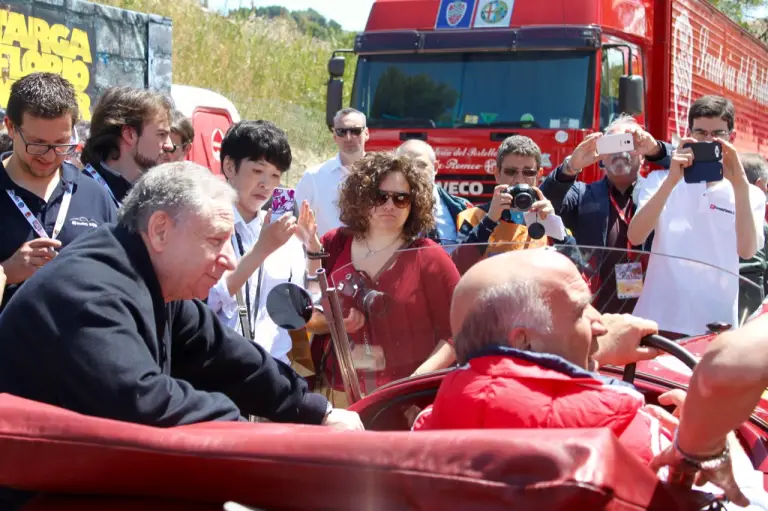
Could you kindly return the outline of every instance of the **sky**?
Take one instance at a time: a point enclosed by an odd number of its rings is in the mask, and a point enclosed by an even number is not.
[[[277,5],[285,7],[291,10],[303,10],[311,8],[323,15],[327,19],[334,20],[346,30],[353,31],[360,31],[364,29],[373,0],[208,0],[209,9],[221,11],[236,9],[243,6],[263,7]]]

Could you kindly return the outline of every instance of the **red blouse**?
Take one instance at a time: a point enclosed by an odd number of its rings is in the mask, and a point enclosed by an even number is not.
[[[441,340],[451,341],[450,306],[453,293],[460,276],[449,255],[438,244],[428,239],[418,239],[396,253],[375,278],[355,269],[351,262],[351,250],[352,238],[340,228],[325,234],[321,241],[329,256],[322,262],[329,277],[329,284],[336,287],[353,279],[363,283],[365,287],[383,293],[371,301],[367,311],[361,310],[361,302],[340,291],[342,307],[345,316],[353,306],[366,316],[365,326],[358,332],[348,335],[353,345],[365,345],[366,338],[370,346],[378,346],[383,352],[385,367],[380,371],[358,370],[361,386],[365,394],[387,383],[410,376],[428,357]],[[344,390],[333,350],[326,344],[322,350],[328,354],[324,368],[325,377],[334,389]],[[316,367],[321,367],[316,359]]]

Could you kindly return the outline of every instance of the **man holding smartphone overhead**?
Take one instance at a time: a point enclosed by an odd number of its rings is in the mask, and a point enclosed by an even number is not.
[[[290,334],[276,325],[267,314],[266,301],[268,293],[279,284],[291,281],[305,288],[307,261],[301,240],[314,241],[316,227],[313,213],[307,204],[302,205],[298,219],[293,215],[292,190],[278,188],[282,174],[290,168],[292,160],[291,150],[285,133],[270,121],[240,121],[230,127],[222,142],[221,151],[222,170],[230,185],[237,191],[238,199],[234,210],[235,230],[231,242],[238,264],[234,271],[225,273],[217,284],[210,291],[207,303],[223,323],[264,348],[277,360],[290,365],[288,354],[292,347]],[[264,211],[263,206],[269,202],[281,210]],[[321,252],[322,247],[307,246],[309,251]]]
[[[638,189],[638,209],[629,226],[628,237],[633,244],[643,243],[651,232],[655,231],[652,252],[672,257],[651,256],[643,292],[634,311],[635,315],[656,321],[660,329],[672,333],[691,335],[706,333],[708,323],[723,322],[737,327],[737,318],[739,258],[750,259],[764,242],[763,223],[765,196],[760,190],[750,185],[736,150],[731,143],[734,138],[735,109],[730,100],[719,96],[703,96],[692,105],[689,112],[689,137],[682,140],[679,147],[673,154],[669,171],[652,172]]]
[[[633,197],[640,169],[646,161],[667,168],[672,146],[654,139],[633,117],[625,115],[616,119],[601,133],[590,134],[557,169],[547,176],[541,186],[542,191],[552,202],[567,228],[571,230],[578,246],[605,247],[619,250],[595,250],[593,254],[588,254],[582,249],[582,256],[588,259],[594,271],[590,273],[590,285],[595,296],[593,304],[601,313],[628,313],[633,310],[638,294],[636,286],[618,286],[621,281],[629,283],[623,276],[639,271],[636,251],[642,247],[632,246],[627,239],[628,225],[637,208]],[[603,179],[590,183],[576,181],[582,170],[598,162],[605,171]],[[626,293],[619,293],[619,287],[631,290]]]

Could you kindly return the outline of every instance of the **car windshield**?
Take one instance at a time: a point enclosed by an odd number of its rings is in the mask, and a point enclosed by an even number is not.
[[[450,319],[451,298],[458,279],[478,262],[511,250],[555,250],[568,257],[587,284],[592,298],[592,305],[602,313],[630,313],[659,322],[664,335],[684,343],[711,330],[738,326],[759,307],[762,297],[760,287],[749,280],[727,271],[701,262],[653,253],[563,244],[535,248],[536,240],[524,244],[498,243],[443,246],[432,244],[423,248],[398,250],[387,262],[379,261],[377,269],[364,263],[336,265],[327,275],[328,285],[338,297],[342,315],[347,318],[348,360],[354,368],[350,368],[338,359],[347,355],[337,353],[330,336],[316,336],[313,340],[318,388],[343,393],[355,374],[363,397],[392,382],[449,367],[454,364],[430,364],[430,358],[453,343]],[[674,289],[674,283],[648,281],[647,275],[662,265],[688,277],[684,289]],[[738,295],[740,287],[742,296],[752,295],[751,306],[742,308],[736,315],[737,303],[723,310],[721,297]],[[678,301],[674,306],[660,306],[662,301],[681,294],[691,299]],[[326,317],[334,318],[326,301]],[[640,365],[637,372],[648,371]]]
[[[499,127],[584,129],[592,124],[595,52],[585,51],[536,51],[433,54],[408,54],[359,56],[352,105],[368,116],[368,125],[373,128],[488,128]]]

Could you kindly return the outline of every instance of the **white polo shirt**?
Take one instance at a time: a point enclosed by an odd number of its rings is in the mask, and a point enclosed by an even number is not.
[[[688,184],[681,180],[672,191],[662,211],[655,229],[652,251],[642,293],[634,310],[634,315],[656,321],[662,330],[691,335],[707,333],[707,323],[722,322],[737,326],[739,256],[737,250],[734,191],[730,182],[725,179],[708,188],[705,183]],[[750,206],[753,212],[758,247],[764,243],[763,222],[765,211],[765,195],[756,187],[749,185]],[[638,208],[642,208],[661,186],[670,171],[654,171],[639,185]]]
[[[247,299],[251,306],[251,323],[254,327],[254,341],[268,351],[273,358],[289,364],[288,354],[292,347],[292,341],[288,332],[278,327],[270,318],[266,309],[266,300],[269,293],[276,285],[290,281],[304,288],[307,264],[303,244],[293,235],[287,243],[268,256],[263,265],[264,273],[258,304],[255,308],[258,279],[258,269],[249,279],[249,295]],[[242,334],[236,297],[229,294],[224,276],[210,291],[207,304],[224,324]],[[247,225],[235,208],[235,230],[240,235],[245,254],[251,249],[258,239],[266,213],[263,211]],[[235,236],[232,241],[237,260],[242,258]],[[245,285],[242,294],[245,299]]]
[[[306,170],[296,186],[295,193],[296,204],[299,209],[303,201],[307,200],[315,215],[318,229],[318,236],[322,237],[326,233],[331,230],[342,226],[340,219],[340,210],[337,203],[339,198],[341,185],[350,172],[343,166],[339,154],[318,167]]]

